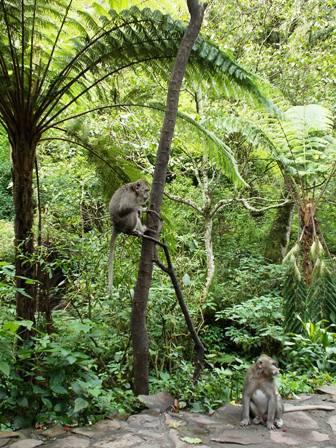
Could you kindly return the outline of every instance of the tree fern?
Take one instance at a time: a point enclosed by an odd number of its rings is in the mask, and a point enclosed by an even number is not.
[[[295,258],[292,258],[288,265],[288,269],[283,288],[284,308],[284,321],[285,331],[291,333],[300,333],[302,330],[301,321],[297,318],[304,316],[306,303],[306,297],[307,291],[306,286],[297,267]]]
[[[315,264],[312,284],[308,291],[306,320],[317,322],[321,320],[325,320],[332,323],[336,323],[336,283],[331,272],[326,266],[325,262],[319,258]]]

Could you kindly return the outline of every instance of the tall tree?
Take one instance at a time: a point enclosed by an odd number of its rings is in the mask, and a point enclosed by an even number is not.
[[[184,25],[157,11],[132,8],[118,13],[97,3],[92,4],[89,10],[76,10],[73,0],[52,0],[47,3],[43,0],[0,0],[0,122],[6,129],[11,147],[14,186],[17,307],[17,317],[34,321],[35,306],[33,285],[27,280],[34,277],[34,268],[30,260],[34,251],[33,224],[34,215],[33,178],[34,167],[37,167],[37,149],[39,142],[52,137],[55,130],[62,132],[61,124],[81,113],[78,109],[79,105],[89,111],[92,103],[107,104],[109,88],[105,81],[122,70],[142,63],[147,71],[155,70],[164,75],[175,55],[185,29]],[[199,38],[193,50],[191,69],[194,73],[201,71],[204,79],[214,76],[240,88],[249,90],[257,96],[262,97],[252,76],[213,45]],[[29,337],[30,333],[24,329],[21,336]]]
[[[198,0],[187,0],[190,17],[190,21],[182,40],[177,54],[168,89],[167,100],[167,107],[161,133],[157,155],[150,199],[150,209],[159,214],[162,201],[172,140],[173,138],[177,114],[180,91],[190,53],[199,33],[203,19],[205,8],[205,4],[199,4]],[[154,242],[144,239],[142,245],[142,250],[137,282],[135,288],[132,312],[132,332],[134,363],[134,386],[136,394],[148,394],[149,388],[148,378],[149,374],[148,341],[145,318],[149,291],[152,277],[154,250]],[[158,227],[158,218],[149,214],[149,226],[156,234]]]

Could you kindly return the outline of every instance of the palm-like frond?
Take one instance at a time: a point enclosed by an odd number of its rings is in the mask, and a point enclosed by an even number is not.
[[[217,165],[222,171],[236,186],[240,187],[248,185],[240,175],[237,163],[229,146],[219,137],[190,116],[182,111],[177,113],[178,118],[188,123],[201,135],[206,139],[207,143],[204,148],[208,155],[210,160],[215,161]],[[145,104],[128,104],[127,106],[151,108],[164,112],[166,108],[165,105],[158,103],[149,103]]]
[[[284,113],[277,116],[258,116],[258,120],[232,116],[221,118],[220,127],[228,134],[239,132],[245,137],[247,141],[255,146],[260,146],[269,150],[272,156],[279,164],[284,172],[300,183],[303,189],[312,187],[317,181],[319,177],[328,175],[335,166],[336,146],[336,139],[331,135],[333,123],[331,111],[319,105],[309,105],[291,107]]]
[[[139,10],[135,7],[119,12],[106,8],[97,1],[87,10],[76,11],[71,0],[52,0],[46,4],[45,0],[0,0],[0,117],[8,128],[15,126],[17,113],[24,122],[31,122],[39,135],[51,126],[54,119],[65,112],[80,99],[87,98],[91,101],[96,100],[104,93],[104,82],[111,76],[126,68],[142,63],[146,70],[162,70],[164,75],[174,57],[185,30],[184,24],[162,13],[148,9]],[[189,75],[198,76],[205,80],[215,80],[222,91],[236,94],[243,90],[262,101],[267,102],[258,88],[256,79],[227,55],[208,41],[199,37],[193,49],[189,67]]]

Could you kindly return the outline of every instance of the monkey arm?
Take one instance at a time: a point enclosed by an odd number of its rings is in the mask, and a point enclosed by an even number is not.
[[[266,425],[269,430],[277,429],[276,428],[276,426],[274,424],[275,415],[276,413],[277,399],[275,394],[271,394],[271,395],[269,398],[268,404],[267,421]]]
[[[134,207],[130,206],[123,201],[123,203],[121,202],[118,210],[118,214],[119,218],[123,218],[132,213],[134,213]]]
[[[243,401],[242,405],[243,405],[242,411],[242,415],[240,425],[242,426],[246,426],[250,424],[250,395],[252,395],[248,389],[246,388],[244,391],[243,397]]]

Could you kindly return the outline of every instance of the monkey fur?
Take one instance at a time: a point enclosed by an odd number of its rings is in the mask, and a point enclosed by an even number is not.
[[[113,287],[113,264],[116,238],[119,233],[141,236],[146,230],[146,226],[141,223],[140,216],[144,206],[148,200],[150,191],[148,184],[144,180],[139,180],[135,182],[126,184],[117,189],[111,198],[109,205],[109,211],[112,227],[112,233],[110,242],[108,274],[108,282],[110,295]]]
[[[275,378],[279,372],[276,361],[266,355],[261,355],[255,363],[250,368],[247,373],[244,386],[243,397],[243,405],[241,426],[248,426],[251,422],[251,416],[253,423],[257,424],[261,423],[265,423],[268,429],[272,430],[283,427],[283,422],[282,417],[284,408],[281,397],[275,382]]]

